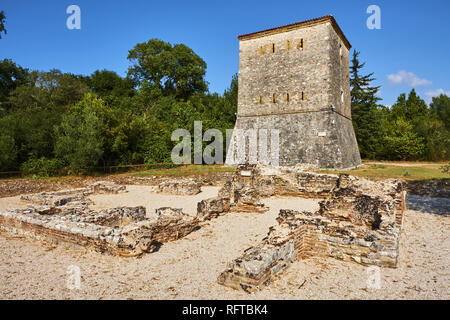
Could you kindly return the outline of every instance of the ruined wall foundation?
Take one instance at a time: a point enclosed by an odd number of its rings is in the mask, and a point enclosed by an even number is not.
[[[220,284],[249,292],[258,290],[270,283],[276,275],[289,266],[294,260],[315,256],[332,257],[340,260],[354,262],[365,265],[373,265],[385,267],[396,267],[397,263],[399,240],[405,206],[406,196],[401,182],[397,180],[388,180],[380,182],[375,182],[346,175],[341,175],[335,188],[327,199],[320,202],[320,209],[313,213],[305,211],[281,210],[277,219],[278,225],[270,228],[268,235],[260,244],[245,250],[243,255],[231,262],[218,278]]]

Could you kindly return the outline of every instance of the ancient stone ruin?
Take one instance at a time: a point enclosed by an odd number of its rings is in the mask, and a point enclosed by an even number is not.
[[[320,202],[320,209],[316,212],[285,210],[280,210],[277,226],[271,227],[266,238],[258,245],[247,249],[242,256],[234,260],[218,278],[218,283],[237,289],[242,289],[248,292],[258,290],[270,283],[274,276],[289,266],[294,260],[314,256],[325,256],[347,261],[351,261],[365,265],[396,267],[398,254],[398,247],[405,204],[405,193],[401,182],[397,180],[390,180],[375,182],[342,174],[336,181],[336,184],[326,199]],[[336,180],[331,175],[329,183]],[[323,175],[319,181],[324,181]]]
[[[238,166],[237,170],[218,192],[218,196],[204,200],[198,203],[198,207],[197,211],[199,218],[206,219],[210,219],[231,212],[265,212],[269,209],[261,202],[261,198],[273,196],[294,196],[314,198],[326,198],[336,186],[339,177],[335,175],[307,172],[291,167],[281,167],[275,171],[269,168],[257,165],[244,164]]]
[[[195,195],[201,192],[201,183],[196,182],[191,179],[169,179],[171,180],[166,180],[159,183],[157,188],[157,192],[170,194],[177,195]]]
[[[0,228],[6,231],[56,243],[62,242],[85,247],[98,251],[123,256],[134,256],[157,249],[163,243],[183,237],[198,228],[198,219],[183,213],[181,209],[165,208],[156,209],[156,217],[148,219],[144,206],[110,208],[96,211],[88,207],[93,202],[86,196],[98,193],[117,193],[126,192],[126,187],[108,182],[97,182],[86,188],[41,193],[21,196],[21,200],[31,203],[27,209],[16,209],[0,213]]]

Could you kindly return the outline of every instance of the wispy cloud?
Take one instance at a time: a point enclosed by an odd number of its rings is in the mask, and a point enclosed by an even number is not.
[[[436,97],[442,94],[444,94],[448,96],[450,96],[450,89],[449,91],[445,91],[445,90],[441,88],[439,89],[426,91],[425,93],[426,99],[427,102],[431,102],[433,97]]]
[[[411,87],[426,86],[430,85],[433,83],[429,80],[420,78],[412,72],[408,72],[404,70],[402,70],[394,74],[389,74],[387,77],[390,84],[395,85],[405,84]]]

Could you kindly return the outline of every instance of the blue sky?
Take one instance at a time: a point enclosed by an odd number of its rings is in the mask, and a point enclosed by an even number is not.
[[[287,0],[267,1],[261,0],[195,1],[111,0],[107,1],[93,0],[0,0],[0,10],[4,10],[7,18],[7,33],[0,41],[0,59],[9,58],[26,68],[48,71],[53,68],[77,74],[89,74],[98,69],[113,70],[124,77],[129,65],[126,56],[135,44],[156,38],[172,43],[185,43],[208,63],[206,78],[211,92],[223,92],[229,85],[232,75],[238,71],[238,35],[330,14],[334,16],[354,48],[359,51],[361,60],[366,62],[365,72],[374,72],[375,84],[381,85],[380,96],[384,105],[392,105],[400,93],[410,91],[413,86],[423,98],[429,101],[430,97],[440,92],[447,92],[450,96],[450,18],[450,0],[429,0],[425,1],[405,0],[387,1],[373,0],[293,1]],[[67,7],[74,4],[81,8],[81,30],[70,30],[66,27]],[[369,30],[365,23],[370,15],[365,10],[373,4],[381,8],[381,30]]]

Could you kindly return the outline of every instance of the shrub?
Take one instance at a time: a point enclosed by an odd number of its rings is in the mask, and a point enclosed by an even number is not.
[[[30,158],[25,162],[21,165],[21,169],[24,173],[28,175],[33,174],[39,177],[46,177],[60,175],[64,166],[62,161],[58,159],[48,159],[44,157],[39,158]]]

